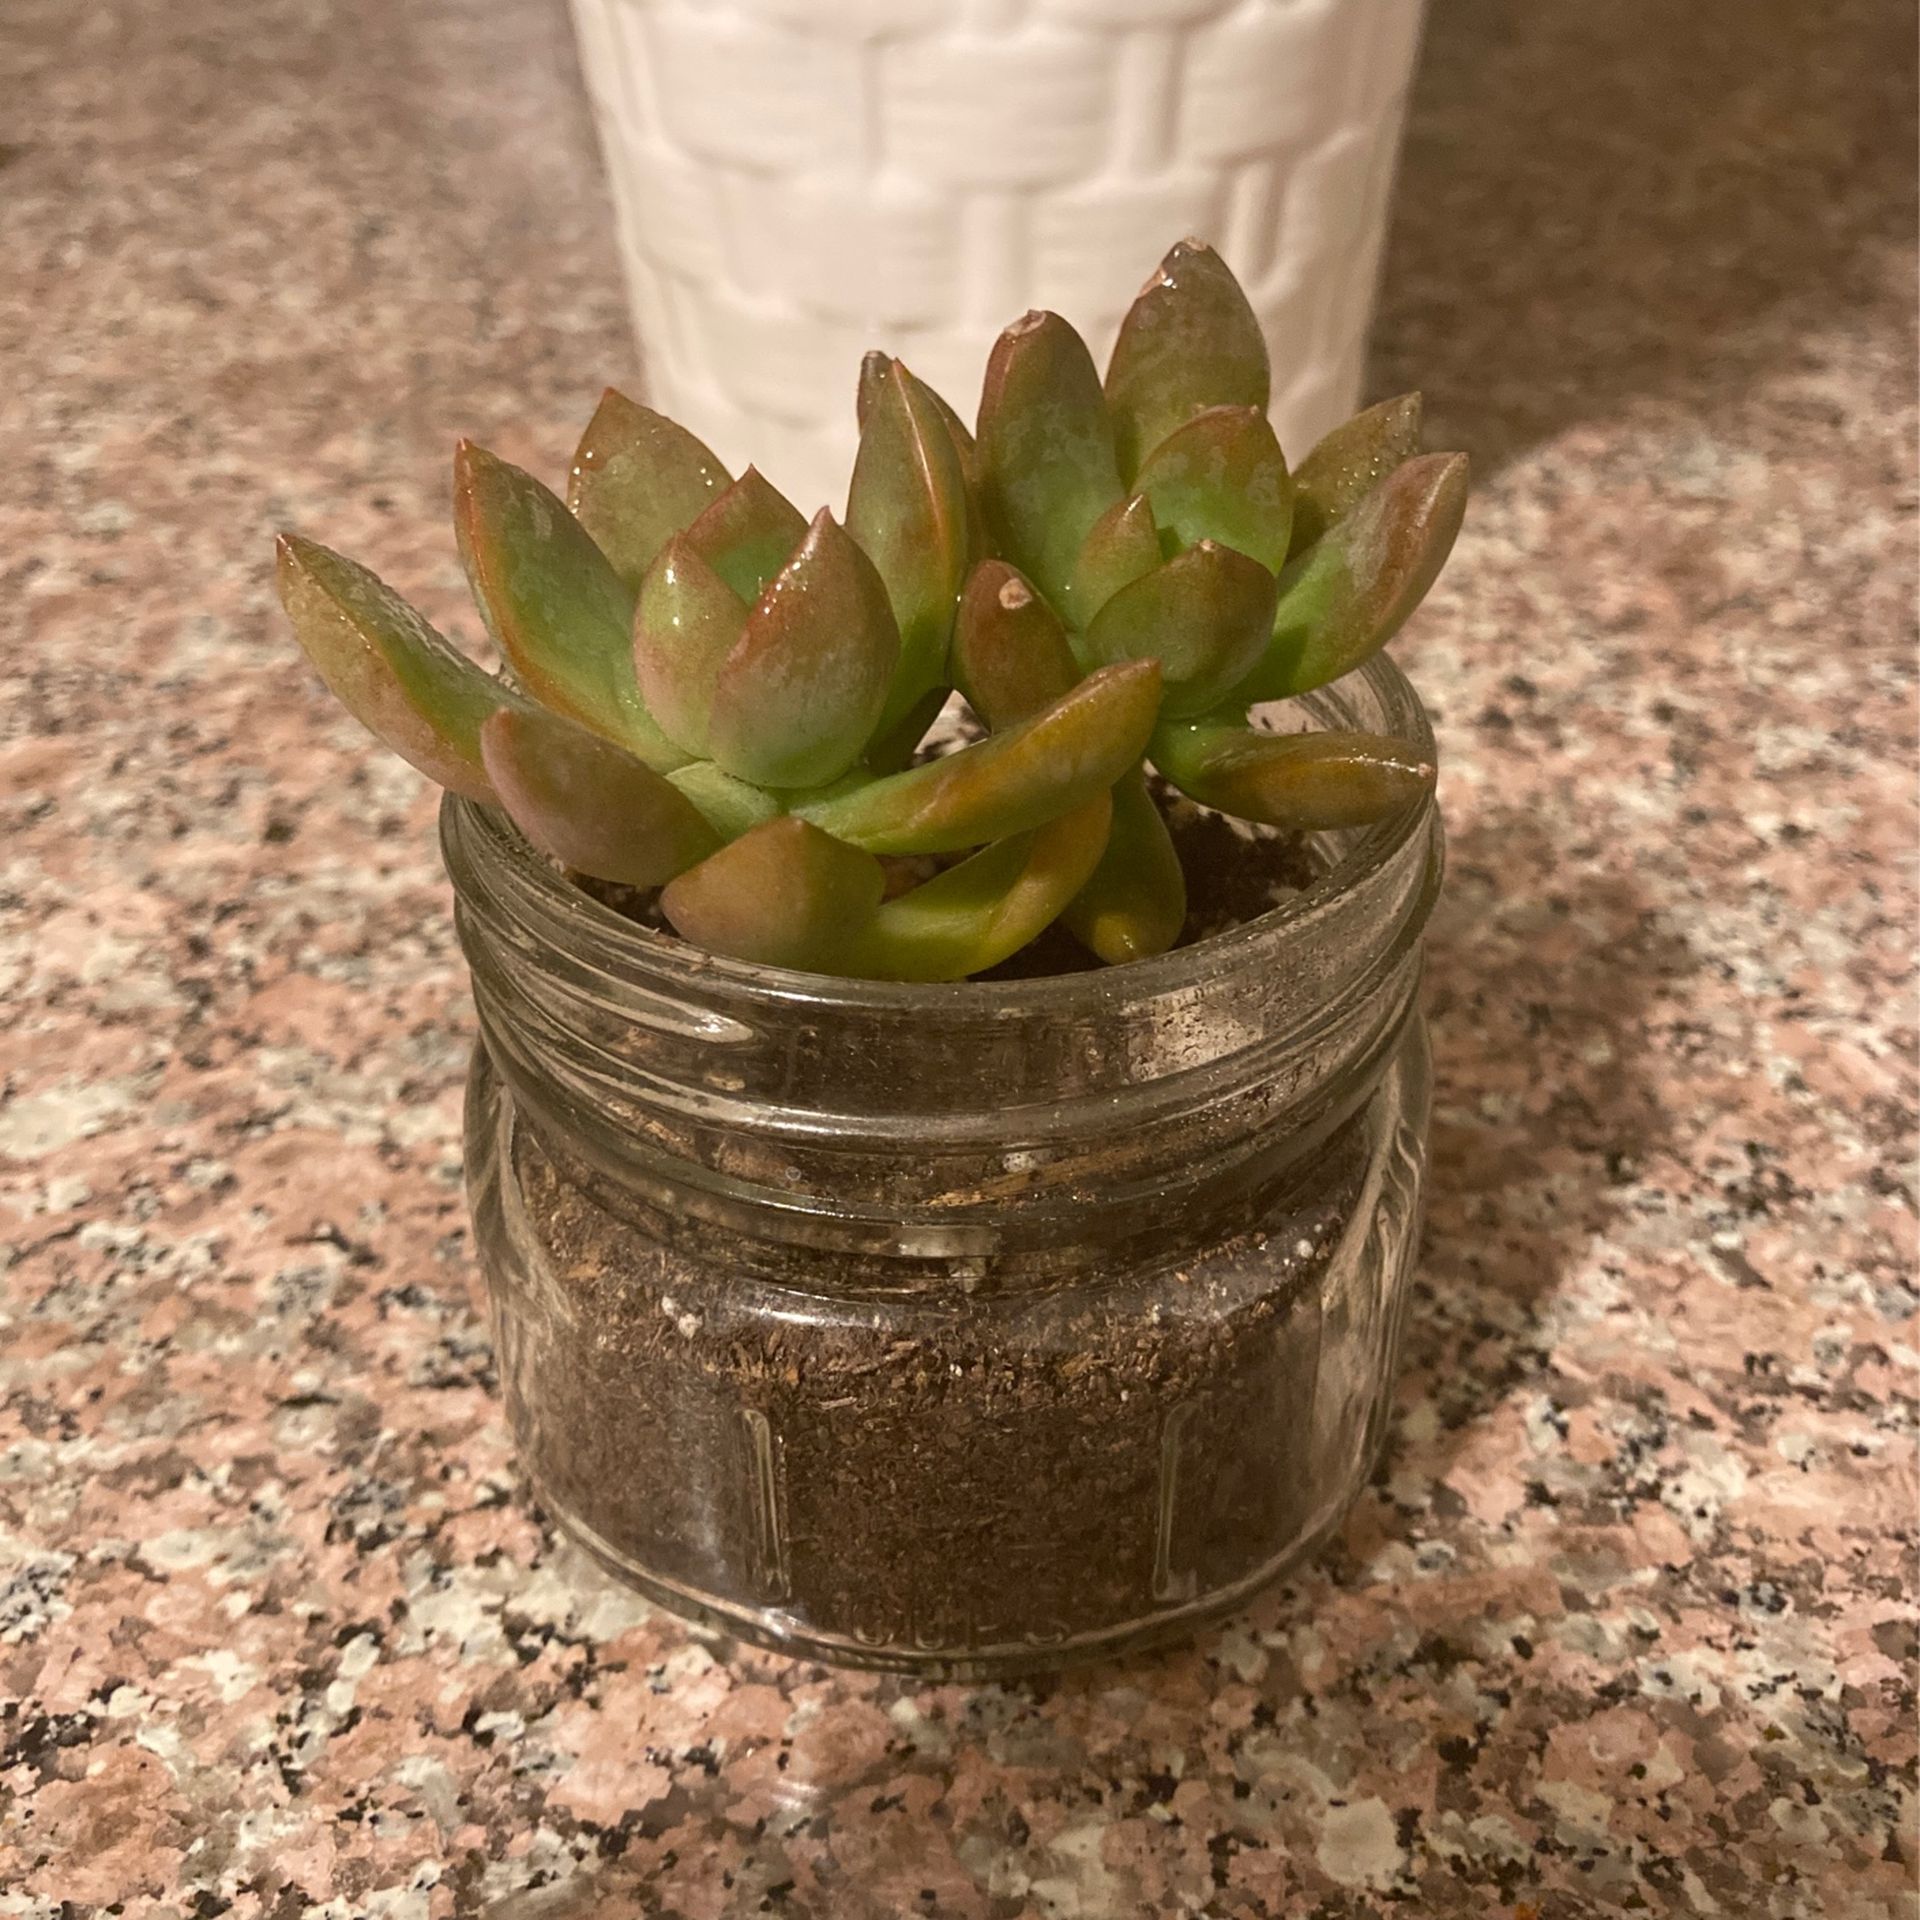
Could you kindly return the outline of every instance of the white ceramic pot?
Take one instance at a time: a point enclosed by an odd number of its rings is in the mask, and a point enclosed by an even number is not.
[[[861,351],[879,345],[897,353],[971,417],[991,340],[1007,321],[1036,305],[1065,313],[1102,358],[1130,299],[1169,243],[1191,232],[1216,244],[1260,311],[1274,357],[1276,426],[1295,456],[1356,404],[1406,95],[1416,57],[1422,0],[630,0],[572,0],[613,192],[650,400],[700,434],[735,471],[752,459],[803,508],[842,504],[854,446],[854,388]]]

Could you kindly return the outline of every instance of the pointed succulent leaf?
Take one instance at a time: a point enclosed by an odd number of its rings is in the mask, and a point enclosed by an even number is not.
[[[566,503],[631,591],[637,590],[648,567],[671,535],[687,526],[729,483],[729,475],[709,449],[685,428],[608,387],[577,446],[569,476]]]
[[[807,531],[806,518],[751,465],[741,477],[714,499],[685,530],[690,543],[746,605],[751,606],[799,546]]]
[[[661,894],[661,909],[681,936],[712,951],[756,963],[819,971],[846,972],[845,955],[875,914],[885,888],[880,861],[789,815],[759,825],[670,882]]]
[[[806,803],[796,811],[837,837],[879,854],[953,852],[1029,830],[1109,789],[1141,756],[1159,708],[1160,674],[1153,662],[1136,662],[1095,673],[1031,718],[963,749],[828,799]]]
[[[988,525],[1004,552],[1059,606],[1064,605],[1075,559],[1092,525],[1122,494],[1111,425],[1095,368],[1082,339],[1068,323],[1053,313],[1031,312],[1001,333],[989,359],[979,416],[979,447],[983,501]]]
[[[929,400],[946,425],[969,482],[977,480],[977,444],[974,436],[951,405],[930,385],[910,374],[908,378]],[[873,350],[863,356],[856,398],[857,425],[863,430],[893,367],[900,364],[883,351]]]
[[[707,760],[697,760],[675,769],[665,777],[694,805],[723,841],[735,839],[784,812],[780,800],[760,787],[738,779]]]
[[[1002,561],[984,561],[969,578],[955,635],[954,676],[958,687],[991,729],[1006,730],[1057,700],[1074,685],[1078,671],[1063,627],[1022,575]],[[1177,937],[1186,914],[1185,879],[1164,823],[1136,765],[1113,788],[1113,829],[1097,869],[1066,910],[1064,921],[1096,955],[1111,962],[1162,951]]]
[[[872,562],[823,508],[792,558],[761,594],[718,674],[707,718],[710,755],[723,769],[747,781],[779,788],[821,785],[838,777],[857,761],[880,720],[901,645],[883,583]]]
[[[962,979],[998,964],[1037,937],[1087,883],[1105,847],[1113,802],[1103,791],[1043,827],[1002,840],[878,908],[841,958],[840,969],[868,977],[930,982]]]
[[[1163,439],[1146,458],[1134,484],[1151,503],[1156,525],[1182,548],[1208,537],[1251,557],[1276,573],[1286,560],[1293,509],[1293,488],[1281,448],[1265,413],[1255,408],[1221,407],[1204,410]]]
[[[638,887],[657,886],[716,850],[721,840],[694,806],[667,779],[613,743],[561,717],[538,709],[501,707],[480,728],[481,756],[500,804],[531,843],[560,863],[601,879]]]
[[[632,596],[601,551],[560,500],[536,478],[464,440],[455,455],[455,521],[460,553],[476,602],[496,643],[534,700],[618,742],[660,771],[685,759],[655,724],[638,689],[631,654]]]
[[[444,788],[473,799],[491,801],[495,796],[481,757],[479,734],[486,719],[504,706],[530,709],[531,703],[461,655],[421,615],[366,568],[304,538],[283,533],[276,544],[277,590],[298,640],[331,692],[382,742]]]
[[[865,412],[848,499],[845,529],[874,563],[886,588],[901,636],[900,658],[882,725],[896,723],[931,690],[942,675],[958,595],[970,554],[968,484],[954,443],[929,390],[896,361],[886,362]]]
[[[673,535],[656,558],[641,585],[634,620],[632,642],[636,677],[647,706],[667,735],[690,753],[705,754],[713,689],[721,667],[744,630],[750,610],[683,535]]]
[[[951,669],[954,684],[988,728],[999,731],[1020,722],[1066,695],[1080,675],[1059,617],[1019,571],[1003,560],[987,559],[973,568],[963,590],[953,638]]]
[[[1235,277],[1211,248],[1189,238],[1170,250],[1123,320],[1107,369],[1105,389],[1112,414],[1122,473],[1130,481],[1154,447],[1196,413],[1216,405],[1267,409],[1270,383],[1267,349],[1260,325]]]
[[[1168,780],[1205,806],[1264,824],[1314,831],[1367,825],[1393,814],[1432,790],[1436,770],[1392,737],[1349,731],[1321,731],[1278,735],[1243,726],[1204,721],[1196,723],[1165,722],[1156,732],[1150,750],[1153,763]]]
[[[1416,392],[1378,403],[1333,429],[1314,447],[1294,473],[1295,505],[1289,552],[1297,554],[1320,539],[1418,448],[1423,397]]]
[[[1114,965],[1164,952],[1178,940],[1188,911],[1185,877],[1165,820],[1138,769],[1122,779],[1112,790],[1114,811],[1111,831],[1099,864],[1061,916],[1068,929],[1101,960]]]
[[[896,363],[894,357],[879,349],[871,349],[863,354],[856,387],[856,426],[863,432],[870,414]]]
[[[869,744],[864,757],[864,765],[871,775],[889,775],[910,765],[920,745],[948,702],[951,689],[943,682],[932,688],[898,720],[889,725],[884,723]]]
[[[1271,641],[1257,667],[1233,697],[1243,704],[1292,696],[1333,681],[1363,663],[1391,639],[1423,599],[1444,564],[1463,520],[1469,468],[1465,455],[1434,454],[1406,460],[1318,542],[1288,564],[1281,577]]]
[[[1165,673],[1165,711],[1174,717],[1207,712],[1259,661],[1273,624],[1275,577],[1256,560],[1210,541],[1203,541],[1113,596],[1075,644],[1083,663],[1093,667],[1131,659],[1158,659]]]
[[[1158,567],[1165,558],[1153,507],[1144,495],[1134,494],[1112,507],[1092,526],[1076,559],[1069,587],[1068,602],[1075,625],[1084,628],[1117,592]]]

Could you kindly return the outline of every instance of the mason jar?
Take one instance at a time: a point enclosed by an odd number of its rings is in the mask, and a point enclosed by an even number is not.
[[[1361,1488],[1382,1438],[1420,1221],[1430,1064],[1417,1000],[1423,929],[1439,882],[1442,835],[1431,801],[1375,827],[1320,839],[1321,878],[1258,919],[1156,959],[1050,978],[931,986],[855,981],[734,962],[627,921],[568,882],[491,809],[449,796],[441,830],[480,1022],[466,1113],[469,1193],[510,1426],[539,1502],[614,1573],[660,1602],[758,1643],[829,1661],[968,1676],[1044,1667],[1177,1634],[1233,1607],[1313,1548]],[[1315,723],[1390,732],[1430,759],[1434,740],[1411,687],[1385,659],[1293,706]]]

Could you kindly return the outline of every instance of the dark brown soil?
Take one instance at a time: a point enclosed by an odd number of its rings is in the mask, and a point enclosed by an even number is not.
[[[1363,1128],[1355,1125],[1204,1245],[1170,1256],[1099,1248],[1097,1215],[1089,1215],[1086,1270],[1068,1283],[935,1284],[902,1296],[881,1272],[865,1296],[823,1296],[815,1257],[800,1249],[740,1246],[678,1218],[604,1212],[520,1129],[513,1166],[543,1257],[525,1298],[499,1276],[502,1373],[525,1460],[549,1503],[658,1588],[897,1659],[917,1651],[962,1665],[982,1652],[1044,1659],[1048,1647],[1156,1617],[1254,1576],[1298,1538],[1319,1495],[1309,1463],[1325,1269],[1340,1247],[1365,1179]]]

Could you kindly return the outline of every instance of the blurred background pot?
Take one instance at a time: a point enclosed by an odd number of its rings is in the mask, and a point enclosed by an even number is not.
[[[804,508],[841,505],[854,447],[853,391],[861,351],[878,345],[898,354],[971,417],[988,349],[1001,326],[1032,305],[1063,311],[1103,357],[1126,305],[1172,239],[1193,232],[1217,245],[1260,312],[1275,363],[1273,420],[1295,457],[1355,406],[1423,0],[735,0],[573,0],[582,60],[610,177],[650,400],[700,434],[736,472],[751,459]]]

